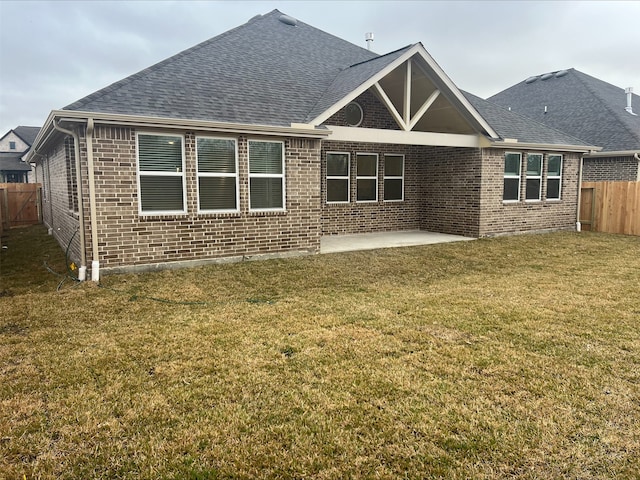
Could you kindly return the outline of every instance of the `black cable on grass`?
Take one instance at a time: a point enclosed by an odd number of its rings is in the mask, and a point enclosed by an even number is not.
[[[70,279],[76,282],[76,285],[80,283],[80,280],[76,276],[72,275],[72,271],[69,264],[69,250],[72,242],[78,232],[79,228],[77,228],[69,241],[65,250],[65,263],[67,271],[66,275],[55,272],[47,263],[44,259],[43,264],[48,271],[53,274],[62,278],[55,291],[59,291],[60,289],[67,279]]]

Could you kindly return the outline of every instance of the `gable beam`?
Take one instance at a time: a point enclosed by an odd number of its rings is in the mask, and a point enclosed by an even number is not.
[[[412,60],[408,58],[406,65],[404,92],[404,124],[410,127],[406,129],[411,130],[410,124],[411,116],[410,108],[411,102],[411,94],[412,96],[411,88]]]
[[[419,120],[423,117],[426,112],[431,106],[439,96],[440,92],[439,90],[435,90],[427,99],[424,103],[416,113],[412,119],[409,125],[409,130],[413,130],[414,127]]]
[[[376,90],[383,100],[397,123],[405,131],[409,130],[407,125],[404,120],[391,101],[378,82],[377,81],[374,85]]]

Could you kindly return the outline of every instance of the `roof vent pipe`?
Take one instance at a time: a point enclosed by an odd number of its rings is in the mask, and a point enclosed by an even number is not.
[[[625,90],[627,102],[627,106],[625,108],[626,111],[632,115],[638,115],[633,112],[632,107],[632,102],[633,88],[629,87],[625,89]]]
[[[365,38],[368,50],[371,50],[371,44],[374,40],[374,36],[373,32],[368,32],[366,33],[365,34]]]

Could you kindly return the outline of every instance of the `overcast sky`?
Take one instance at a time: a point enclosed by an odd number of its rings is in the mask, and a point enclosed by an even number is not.
[[[14,1],[0,0],[0,136],[18,125],[41,126],[51,110],[61,108],[99,89],[194,45],[244,23],[254,16],[277,9],[315,27],[362,46],[366,32],[374,32],[373,51],[386,53],[420,41],[458,87],[485,98],[533,75],[572,67],[622,88],[633,86],[636,93],[640,93],[640,1],[477,1],[473,2],[459,1],[276,1]]]

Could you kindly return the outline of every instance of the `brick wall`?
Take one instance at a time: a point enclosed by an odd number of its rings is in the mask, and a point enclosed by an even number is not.
[[[322,202],[322,235],[333,235],[402,230],[415,230],[420,228],[420,197],[419,166],[422,161],[422,148],[413,146],[370,143],[323,141],[321,154]],[[350,202],[346,204],[326,204],[326,156],[327,152],[346,152],[350,154]],[[378,202],[356,202],[356,153],[378,153]],[[371,91],[367,90],[355,100],[363,108],[363,121],[359,128],[371,128],[399,130],[398,126],[388,110]],[[384,154],[395,154],[404,155],[404,201],[384,202]],[[325,125],[347,126],[344,114],[344,108],[325,121]]]
[[[320,236],[320,173],[319,158],[320,140],[285,138],[286,198],[286,212],[250,212],[248,204],[248,174],[247,137],[238,137],[240,212],[229,214],[201,214],[197,212],[197,187],[195,149],[196,132],[184,131],[185,147],[187,214],[180,215],[140,216],[138,209],[135,134],[134,129],[98,126],[95,130],[93,143],[96,190],[97,227],[100,266],[104,269],[176,261],[209,259],[291,252],[318,252]],[[82,169],[86,172],[86,144],[83,138],[81,144],[83,164]],[[91,263],[91,249],[87,248],[88,262]],[[83,191],[88,204],[88,188]],[[91,245],[91,237],[87,235],[87,246]]]
[[[470,236],[479,236],[479,212],[480,204],[482,156],[479,149],[444,147],[424,147],[424,160],[422,164],[422,209],[421,229],[436,232]]]
[[[363,119],[360,128],[372,128],[394,130],[401,130],[397,124],[385,105],[369,90],[358,96],[355,101],[362,107],[363,113]],[[348,126],[345,120],[345,109],[343,108],[328,119],[325,123],[327,125],[344,126]]]
[[[561,200],[546,200],[546,170],[548,154],[543,155],[542,201],[524,202],[525,192],[526,151],[521,151],[522,155],[520,194],[520,202],[503,202],[502,198],[503,194],[504,150],[496,149],[483,149],[482,175],[483,179],[480,200],[481,211],[480,215],[479,236],[485,236],[533,231],[575,229],[577,206],[578,175],[580,154],[570,153],[563,154]]]
[[[415,230],[420,228],[420,196],[419,165],[422,160],[421,148],[406,145],[336,142],[325,141],[322,145],[322,235],[347,234],[402,230]],[[348,152],[350,156],[350,203],[326,204],[326,152]],[[378,153],[378,202],[356,202],[356,153]],[[395,154],[404,155],[404,201],[384,201],[384,154]]]
[[[608,181],[636,181],[638,177],[639,162],[632,156],[622,157],[585,158],[583,166],[583,181],[587,182]]]
[[[70,207],[70,199],[75,198],[73,189],[76,182],[70,178],[71,173],[75,174],[75,167],[72,171],[69,164],[73,161],[73,142],[64,138],[60,143],[48,151],[46,156],[40,160],[36,168],[35,180],[43,185],[42,213],[44,225],[51,229],[54,237],[65,251],[69,247],[69,260],[80,265],[80,247],[79,236],[76,232],[79,226],[78,213],[73,211],[73,199]]]

